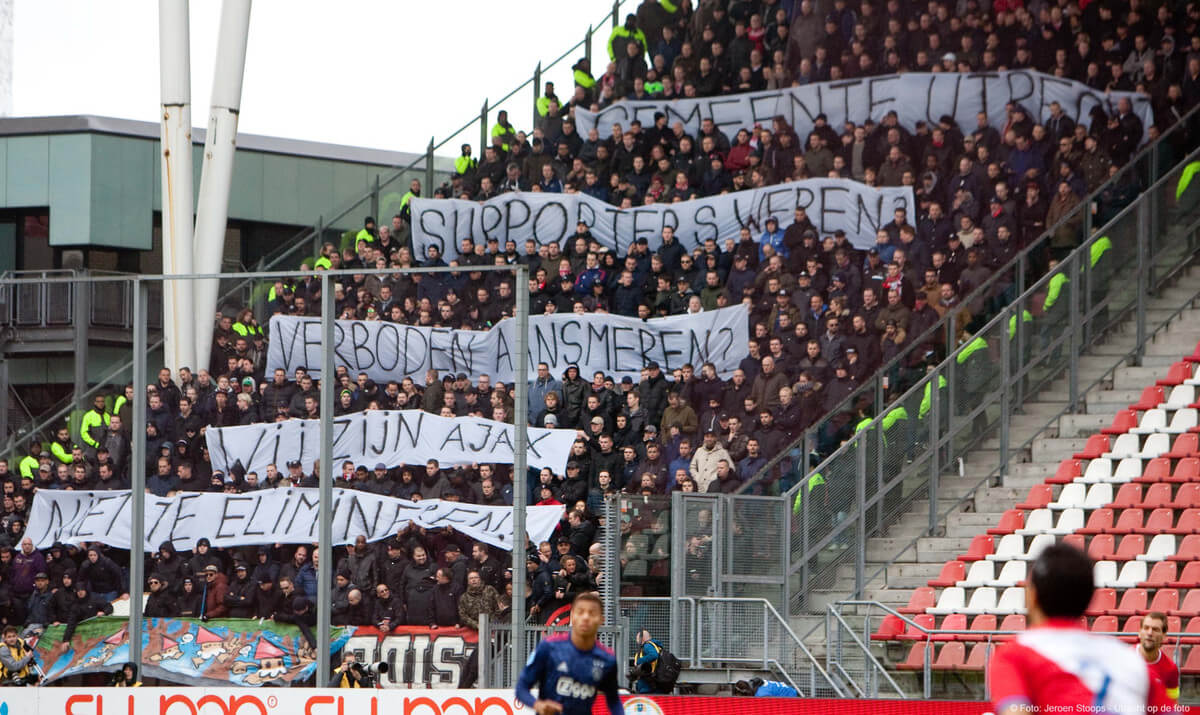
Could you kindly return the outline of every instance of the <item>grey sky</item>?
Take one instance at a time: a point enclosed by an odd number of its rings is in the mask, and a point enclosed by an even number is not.
[[[405,151],[422,151],[432,134],[440,140],[478,114],[484,98],[498,99],[530,76],[539,59],[548,62],[582,39],[589,23],[598,23],[612,7],[604,0],[445,0],[438,2],[363,0],[258,0],[253,5],[240,125],[243,132]],[[88,114],[158,121],[158,0],[16,0],[13,99],[15,116]],[[191,0],[192,124],[206,125],[217,37],[220,0]],[[506,106],[519,128],[529,128],[533,91],[528,87]],[[570,66],[584,53],[581,47],[548,74],[564,97],[570,95]],[[596,33],[592,74],[602,74],[607,57],[603,48],[610,29],[607,25]],[[455,140],[478,143],[478,125]],[[449,146],[438,153],[458,154]]]

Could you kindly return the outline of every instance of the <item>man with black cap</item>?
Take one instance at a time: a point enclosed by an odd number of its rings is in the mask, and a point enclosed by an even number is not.
[[[170,589],[171,585],[166,581],[166,577],[155,573],[148,578],[149,593],[143,611],[143,615],[148,618],[172,618],[180,616],[178,604]]]
[[[44,571],[39,571],[34,576],[34,590],[29,595],[25,604],[26,610],[25,620],[26,626],[21,637],[27,637],[31,635],[40,635],[45,626],[51,622],[51,607],[53,595],[49,587],[49,575]]]
[[[647,422],[651,424],[657,424],[661,422],[662,416],[667,404],[668,382],[661,372],[659,364],[655,361],[651,361],[646,366],[647,372],[646,377],[637,385],[642,405],[647,413]]]

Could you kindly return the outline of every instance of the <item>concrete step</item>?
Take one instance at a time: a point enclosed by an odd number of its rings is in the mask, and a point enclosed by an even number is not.
[[[1032,449],[1032,462],[1057,463],[1064,459],[1069,458],[1075,453],[1083,449],[1086,443],[1086,438],[1073,437],[1075,438],[1050,438],[1042,439],[1034,443]]]
[[[1114,378],[1113,384],[1114,390],[1135,390],[1139,392],[1147,386],[1152,385],[1159,379],[1163,377],[1163,371],[1158,367],[1127,367],[1117,368]]]
[[[1058,435],[1065,438],[1086,437],[1102,429],[1110,424],[1113,415],[1093,414],[1068,414],[1059,419]]]

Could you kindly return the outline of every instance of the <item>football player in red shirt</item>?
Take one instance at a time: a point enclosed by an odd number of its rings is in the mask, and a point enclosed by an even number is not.
[[[1028,629],[998,649],[989,666],[988,679],[996,715],[1026,715],[1031,711],[1142,713],[1147,712],[1169,712],[1174,708],[1161,683],[1138,654],[1116,638],[1092,634],[1079,624],[1094,592],[1092,561],[1077,548],[1061,543],[1046,548],[1035,561],[1025,588]]]
[[[1137,651],[1147,663],[1153,675],[1161,681],[1168,697],[1174,702],[1178,701],[1180,690],[1180,676],[1178,668],[1172,659],[1161,651],[1167,629],[1167,617],[1163,612],[1149,612],[1142,618],[1139,630],[1139,640]]]

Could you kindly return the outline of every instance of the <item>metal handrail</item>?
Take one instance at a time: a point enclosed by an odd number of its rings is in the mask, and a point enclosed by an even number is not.
[[[1198,149],[1166,173],[1147,190],[1133,203],[1121,211],[1063,261],[1058,271],[1073,270],[1074,265],[1084,269],[1080,262],[1094,241],[1098,240],[1109,230],[1120,222],[1130,217],[1133,211],[1147,211],[1148,202],[1153,202],[1168,181],[1176,177],[1176,169],[1188,161],[1200,156],[1200,149]],[[1051,276],[1047,275],[1019,296],[1003,311],[980,330],[978,334],[987,334],[1008,319],[1014,310],[1019,310]],[[840,526],[814,544],[810,544],[808,550],[798,558],[792,558],[788,571],[789,576],[805,567],[811,554],[816,553],[830,543],[848,527]],[[817,471],[828,468],[830,462],[837,458],[845,457],[847,450],[858,448],[860,436],[879,429],[879,422],[886,411],[881,411],[880,416],[873,419],[862,432],[857,433],[816,468]],[[1046,354],[1067,341],[1074,343],[1073,332],[1067,331],[1052,343],[1044,348],[1040,355],[1022,361],[1026,365],[1010,382],[1017,380],[1032,369]],[[874,579],[899,557],[915,546],[920,537],[915,537],[867,578],[862,578],[855,588],[855,596],[868,583]],[[936,380],[945,373],[957,354],[963,349],[960,347],[947,356],[946,360],[930,375],[919,381],[901,399],[910,398],[914,389],[921,389],[932,380]],[[851,522],[886,496],[887,487],[879,490],[844,519],[844,522]],[[938,439],[926,448],[926,454],[933,450],[940,450],[955,437],[954,433],[937,431]],[[991,481],[998,474],[1002,473],[1006,465],[1002,462],[994,468],[972,488],[972,493]],[[970,420],[973,415],[982,411],[990,404],[998,399],[995,390],[970,411],[974,414],[966,416],[964,420]],[[1133,349],[1124,355],[1115,357],[1113,368],[1140,353],[1141,347],[1136,344]],[[970,495],[958,499],[955,507],[939,512],[936,520],[931,517],[931,529],[933,523],[940,523],[959,505]],[[914,469],[921,468],[912,466],[920,463],[921,459],[914,459],[912,463],[901,468],[900,473],[890,484],[902,479]],[[1062,414],[1061,410],[1058,415],[1051,419],[1023,444],[1022,448],[1026,447]],[[1184,237],[1191,235],[1200,227],[1200,219],[1191,224],[1182,233]],[[1094,315],[1106,307],[1110,299],[1105,299],[1085,314]],[[790,500],[795,497],[796,490],[803,488],[806,480],[802,480],[784,497]],[[1072,291],[1084,290],[1078,286],[1078,281],[1072,280]],[[1176,311],[1162,323],[1168,323],[1180,314]],[[931,511],[937,510],[937,503],[933,501],[931,495]],[[985,437],[977,434],[973,439],[972,444]],[[1189,304],[1200,298],[1199,294],[1188,300]],[[806,634],[806,638],[816,631],[815,626]],[[1088,344],[1098,339],[1099,335],[1093,335]],[[1103,376],[1088,387],[1089,389],[1102,380]],[[1151,335],[1157,335],[1162,327],[1158,327]],[[1057,374],[1061,374],[1062,370],[1053,370]],[[1134,310],[1133,305],[1126,310]],[[1150,270],[1148,264],[1144,270]],[[1052,374],[1045,379],[1052,379]],[[1118,317],[1124,317],[1124,312]]]
[[[853,640],[855,645],[860,649],[866,661],[880,672],[899,697],[906,697],[907,695],[894,679],[890,675],[887,670],[875,657],[870,651],[869,647],[861,640],[850,625],[844,619],[839,611],[834,608],[835,604],[831,604],[827,607],[829,615],[843,625]],[[833,652],[831,648],[829,653]]]
[[[1059,228],[1070,223],[1082,209],[1086,224],[1090,224],[1090,206],[1106,191],[1116,186],[1129,175],[1125,172],[1135,172],[1142,161],[1155,158],[1160,147],[1178,132],[1186,132],[1193,121],[1200,120],[1200,104],[1191,110],[1156,141],[1140,149],[1117,174],[1107,179],[1095,190],[1080,200],[1075,211],[1048,228],[1032,243],[1021,250],[1006,264],[997,270],[970,293],[960,298],[960,305],[966,305],[985,299],[989,291],[1003,278],[1015,272],[1017,281],[1024,282],[1024,271],[1018,269],[1028,265],[1028,259],[1036,251],[1041,250]],[[893,358],[876,369],[870,382],[861,385],[833,409],[821,415],[816,424],[821,424],[827,416],[845,411],[870,391],[874,390],[882,376],[910,360],[915,351],[952,326],[955,319],[955,312],[949,311],[919,336],[909,336],[909,344]],[[803,451],[813,432],[811,427],[766,462],[759,471],[739,487],[737,493],[741,495],[766,480],[779,464],[790,457],[798,448]],[[876,411],[882,415],[887,405],[875,405]],[[817,470],[804,466],[801,473],[807,474]],[[888,404],[894,404],[901,398],[897,397]]]

